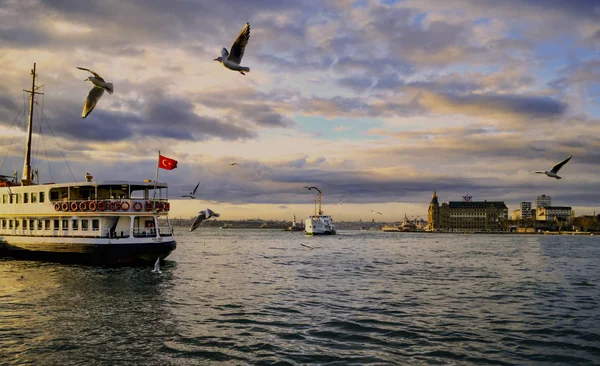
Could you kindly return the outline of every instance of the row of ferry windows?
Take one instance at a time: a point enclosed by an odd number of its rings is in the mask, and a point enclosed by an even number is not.
[[[32,192],[30,193],[26,193],[20,194],[22,193],[3,194],[1,202],[2,204],[23,203],[37,203],[39,198],[39,203],[45,203],[45,192]]]
[[[69,221],[71,221],[71,230],[79,230],[79,226],[83,232],[89,230],[89,221],[91,221],[91,226],[92,230],[99,230],[99,219],[91,219],[93,220],[83,219],[79,220],[75,219],[70,220],[66,219],[61,220],[57,219],[52,220],[48,219],[43,220],[27,219],[20,219],[12,220],[2,219],[0,222],[0,229],[18,229],[21,227],[25,230],[69,230]]]

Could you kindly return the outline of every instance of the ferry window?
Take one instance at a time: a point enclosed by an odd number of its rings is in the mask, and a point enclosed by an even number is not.
[[[9,220],[9,229],[12,229],[13,227],[13,220]]]
[[[40,203],[44,203],[45,199],[45,192],[39,192],[39,201]]]
[[[37,228],[38,230],[42,230],[43,228],[43,222],[42,220],[38,220],[37,223]],[[49,224],[49,220],[47,220],[48,222]]]
[[[128,185],[102,185],[97,187],[97,199],[128,199],[129,189]]]
[[[21,195],[19,192],[18,194],[14,194],[15,198],[15,203],[19,204],[20,202],[21,204]]]
[[[29,220],[25,219],[23,221],[23,229],[27,230],[28,226],[28,221]]]
[[[9,203],[12,204],[13,202],[13,198],[14,194],[10,194],[9,197]]]
[[[1,222],[1,228],[4,229],[6,228],[6,220],[3,219]]]
[[[28,193],[23,193],[23,203],[28,203],[28,197],[29,199],[28,195],[29,197]]]
[[[51,229],[50,224],[50,220],[48,219],[44,221],[45,226],[45,230],[49,230]]]
[[[53,201],[63,200],[64,201],[68,200],[69,194],[68,187],[62,187],[58,188],[54,188],[50,189],[50,200]]]
[[[92,222],[92,230],[97,231],[95,230],[99,230],[99,219],[93,219]]]
[[[31,203],[37,203],[37,193],[35,192],[33,192],[29,195],[31,195]]]
[[[87,231],[88,229],[88,220],[86,219],[81,221],[81,227],[82,231]]]
[[[74,230],[78,230],[78,221],[77,219],[73,219],[72,222],[72,229]]]
[[[63,219],[62,222],[62,229],[64,230],[68,230],[68,219]]]
[[[54,230],[59,230],[59,220],[57,219],[55,219],[53,223],[53,226]]]
[[[2,200],[3,204],[7,204],[8,202],[8,194],[3,194],[3,198]]]
[[[15,220],[15,228],[19,228],[19,224],[20,220]]]

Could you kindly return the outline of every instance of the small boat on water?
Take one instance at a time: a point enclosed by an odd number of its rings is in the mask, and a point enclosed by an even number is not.
[[[86,173],[84,181],[65,183],[39,183],[37,169],[33,174],[30,163],[34,108],[38,104],[34,99],[38,89],[35,85],[35,63],[32,72],[33,79],[30,100],[28,127],[23,176],[20,182],[14,177],[0,176],[0,256],[16,258],[109,264],[153,263],[166,257],[177,247],[172,227],[168,219],[170,207],[167,184],[150,180],[138,181],[116,181],[95,182],[92,175]]]
[[[306,234],[311,235],[335,235],[336,232],[333,220],[330,215],[323,215],[322,206],[322,192],[316,187],[311,187],[308,189],[314,189],[318,191],[317,197],[315,199],[315,214],[304,220],[304,225]],[[318,212],[317,209],[317,200],[318,202]]]

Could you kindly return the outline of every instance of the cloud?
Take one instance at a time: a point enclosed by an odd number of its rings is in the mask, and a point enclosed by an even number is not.
[[[488,94],[481,95],[475,94],[466,95],[438,94],[425,94],[420,101],[421,105],[430,110],[438,113],[465,114],[469,114],[481,116],[505,115],[539,119],[551,119],[559,117],[565,113],[567,108],[566,104],[560,101],[547,97],[531,95],[510,95]]]
[[[341,132],[351,130],[352,128],[347,127],[343,125],[341,125],[336,127],[332,130],[335,132]]]
[[[172,2],[43,0],[26,1],[4,0],[0,12],[0,66],[4,72],[0,92],[0,132],[22,138],[25,130],[7,130],[21,105],[22,89],[28,88],[30,63],[38,62],[39,83],[47,85],[39,101],[76,176],[80,178],[93,160],[97,179],[114,179],[115,160],[120,163],[119,179],[153,178],[156,149],[179,160],[181,168],[163,175],[174,192],[188,193],[190,181],[203,180],[202,198],[218,202],[271,203],[279,206],[312,202],[312,196],[300,188],[311,183],[324,189],[325,198],[348,194],[359,202],[428,202],[434,188],[447,200],[469,193],[481,199],[531,200],[540,190],[590,207],[600,150],[597,103],[599,83],[597,50],[599,17],[595,2],[454,0],[443,1],[298,2],[226,0],[218,3],[178,0]],[[253,70],[247,77],[232,73],[212,61],[223,46],[228,48],[246,20],[252,24],[252,35],[243,61]],[[77,65],[98,70],[117,86],[114,95],[105,94],[88,118],[80,119],[81,108],[89,86]],[[527,170],[547,167],[573,153],[561,184],[529,175]],[[46,146],[55,181],[72,180],[52,139],[44,129]],[[12,146],[3,169],[10,171],[22,168],[22,153]],[[227,169],[229,161],[240,161],[240,169]],[[319,123],[323,116],[332,123]]]

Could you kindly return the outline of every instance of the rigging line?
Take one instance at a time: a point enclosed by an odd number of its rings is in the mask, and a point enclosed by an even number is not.
[[[11,129],[25,108],[26,102],[27,101],[25,101],[22,106],[17,115],[11,124],[8,128],[9,129]],[[4,139],[4,135],[1,139],[0,137],[0,146],[2,146],[2,142]]]
[[[55,135],[42,109],[41,113],[45,121],[48,126],[51,133],[54,138],[58,148],[62,155],[65,162],[73,178],[73,181],[76,181],[76,179],[70,167],[62,150],[59,145]]]
[[[49,174],[52,182],[56,182],[55,181],[53,177],[52,171],[50,163],[50,159],[48,153],[45,143],[45,140],[43,140],[42,143],[43,144],[46,156],[46,162],[47,160]],[[40,125],[40,132],[42,128],[40,123]]]
[[[13,144],[13,141],[15,137],[14,135],[11,139],[11,143],[8,148],[3,160],[2,164],[0,164],[0,169],[1,171],[7,159],[8,155],[9,154]]]
[[[15,140],[16,136],[12,136],[11,138],[11,142],[8,146],[8,148],[4,157],[4,158],[1,165],[0,163],[0,170],[2,169],[5,163],[14,143],[14,138]],[[20,111],[11,124],[10,128],[8,129],[12,128],[22,111],[24,110],[26,104],[25,101]],[[21,121],[24,115],[24,113],[21,117]],[[4,136],[0,141],[1,142],[4,138]],[[19,120],[19,125],[21,124]]]
[[[41,137],[39,133],[38,132],[36,148],[34,153],[33,154],[31,166],[33,167],[36,164],[39,157],[38,155],[39,149],[39,145]],[[35,116],[40,127],[41,129],[41,118],[37,109],[35,112]]]

